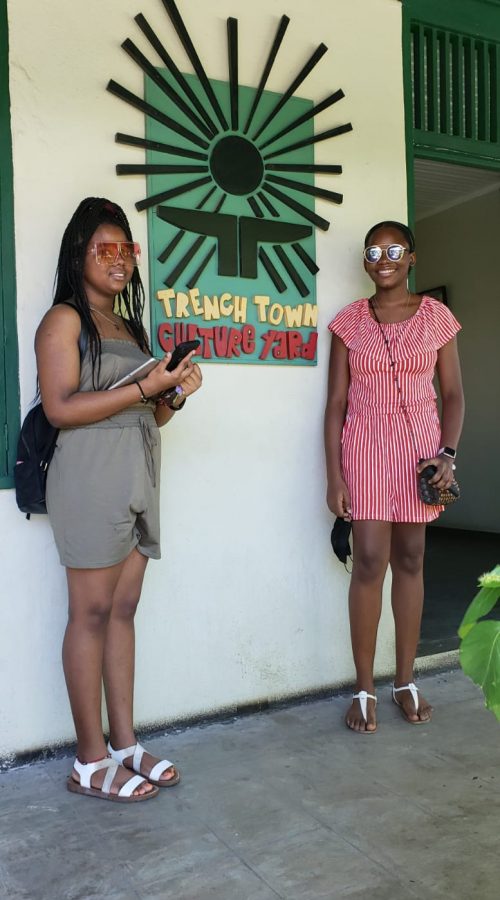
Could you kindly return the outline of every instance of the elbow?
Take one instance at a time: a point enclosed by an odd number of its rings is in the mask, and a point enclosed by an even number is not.
[[[70,422],[67,413],[64,408],[57,405],[42,403],[45,415],[50,424],[55,428],[60,429],[71,427],[74,423]]]

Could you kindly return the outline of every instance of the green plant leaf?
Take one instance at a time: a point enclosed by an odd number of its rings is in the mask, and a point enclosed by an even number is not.
[[[484,621],[471,626],[466,636],[462,641],[460,649],[460,661],[464,673],[480,686],[484,694],[486,707],[492,711],[500,722],[500,621]]]
[[[458,630],[459,635],[463,640],[471,629],[478,620],[489,613],[495,606],[500,596],[500,587],[495,586],[493,587],[482,587],[467,609]]]

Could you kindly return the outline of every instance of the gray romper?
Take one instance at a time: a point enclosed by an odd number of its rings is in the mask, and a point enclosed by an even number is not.
[[[48,512],[61,562],[66,567],[94,569],[111,566],[124,560],[135,546],[146,557],[160,559],[159,499],[161,442],[154,415],[154,403],[146,405],[140,402],[115,415],[90,425],[61,429],[48,471],[46,494]],[[102,339],[102,354],[98,390],[104,390],[149,358],[133,342],[121,339]],[[90,354],[87,350],[81,364],[80,391],[93,391]]]

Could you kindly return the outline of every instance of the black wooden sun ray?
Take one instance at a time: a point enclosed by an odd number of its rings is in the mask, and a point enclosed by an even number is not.
[[[208,165],[183,165],[141,164],[118,164],[116,167],[116,175],[135,175],[144,174],[148,175],[157,174],[184,174],[208,172]]]
[[[263,212],[256,200],[256,199],[252,197],[247,197],[247,201],[251,209],[255,216],[259,218],[263,218],[264,216]]]
[[[306,78],[322,57],[327,52],[328,48],[322,43],[316,49],[308,61],[285,92],[281,97],[253,136],[254,141],[258,138],[292,96],[295,91]]]
[[[317,197],[339,204],[343,203],[343,195],[339,193],[320,188],[313,185],[305,184],[286,178],[274,175],[268,175],[265,183],[272,182],[292,189],[304,193]]]
[[[267,61],[248,116],[243,132],[245,134],[248,132],[259,103],[277,54],[290,21],[289,17],[283,15],[280,21]]]
[[[233,131],[237,131],[239,127],[238,83],[238,21],[234,18],[230,17],[227,21],[228,56],[230,91],[231,126]]]
[[[319,268],[312,257],[309,255],[299,243],[293,243],[291,246],[294,251],[304,264],[311,274],[315,275],[319,272]]]
[[[279,217],[279,213],[270,201],[261,190],[257,195],[260,200],[265,207],[268,211],[273,217]]]
[[[209,101],[223,129],[227,131],[229,127],[219,103],[211,86],[205,71],[174,0],[162,0],[163,4],[170,19],[177,33],[195,71]]]
[[[122,133],[116,133],[115,138],[116,143],[153,150],[170,155],[179,156],[192,159],[207,161],[207,154],[167,144],[157,141],[134,136]],[[276,168],[273,166],[268,166],[268,168]]]
[[[264,181],[264,189],[273,196],[291,209],[300,214],[303,218],[312,223],[322,230],[326,231],[330,228],[330,223],[303,205],[289,197],[281,191]]]
[[[187,282],[187,287],[191,290],[196,286],[201,275],[205,269],[213,255],[215,254],[216,250],[216,245],[214,244],[203,259],[197,269],[193,273]]]
[[[135,204],[137,210],[140,211],[150,208],[174,197],[179,196],[211,182],[211,178],[207,176],[168,190],[155,194],[140,201]]]
[[[191,109],[188,105],[168,83],[163,76],[158,70],[144,55],[131,40],[127,38],[121,45],[130,57],[134,60],[144,73],[150,77],[172,102],[190,121],[206,137],[211,140],[213,133],[207,126]]]
[[[297,173],[314,173],[337,174],[342,174],[342,165],[304,164],[293,164],[271,163],[266,163],[265,168],[266,172],[269,171],[292,172]]]
[[[264,156],[264,160],[272,159],[276,157],[293,151],[340,135],[352,131],[352,123],[346,123],[342,125],[318,134],[288,146],[271,152]]]
[[[283,293],[286,289],[286,283],[285,283],[264,249],[261,247],[258,253],[259,258],[272,281],[279,293]]]
[[[273,249],[284,268],[302,297],[307,297],[310,293],[310,291],[305,284],[297,270],[289,258],[283,247],[279,245],[273,245]]]
[[[299,126],[317,115],[321,112],[335,104],[345,96],[343,91],[339,89],[314,107],[309,111],[300,116],[280,131],[258,146],[262,150]]]
[[[166,261],[178,245],[186,233],[184,229],[178,231],[174,237],[158,257],[158,261],[161,263],[167,262]],[[195,209],[199,210],[203,208],[213,194],[217,189],[214,185],[196,206]]]
[[[164,64],[186,96],[200,115],[205,121],[212,135],[217,134],[218,128],[213,122],[203,105],[189,85],[185,77],[180,71],[155,33],[142,13],[139,13],[134,19],[151,45],[156,51]]]
[[[153,106],[135,95],[113,80],[109,80],[107,90],[137,109],[150,116],[177,133],[185,137],[192,143],[205,149],[209,147],[208,143]]]

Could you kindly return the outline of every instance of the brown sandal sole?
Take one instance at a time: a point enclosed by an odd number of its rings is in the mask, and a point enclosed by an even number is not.
[[[158,787],[154,790],[142,795],[133,795],[129,797],[121,797],[116,794],[103,793],[99,788],[87,788],[83,787],[72,778],[72,776],[68,776],[67,781],[67,790],[74,793],[92,797],[113,802],[125,803],[138,802],[152,799],[157,796],[159,792]]]
[[[164,788],[172,787],[178,784],[181,778],[180,773],[174,765],[175,775],[171,778],[167,780],[152,780],[147,777],[147,781],[151,784],[157,787],[161,788],[166,787]],[[140,772],[135,774],[141,774]],[[141,777],[146,777],[145,775]]]

